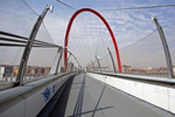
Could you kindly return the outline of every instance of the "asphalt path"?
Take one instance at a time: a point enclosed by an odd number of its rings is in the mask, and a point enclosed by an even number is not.
[[[104,82],[99,81],[85,74],[80,74],[73,77],[67,82],[65,86],[67,88],[63,88],[61,95],[59,94],[56,95],[51,102],[56,102],[53,107],[53,104],[50,104],[50,107],[46,107],[45,111],[41,112],[43,117],[43,115],[51,117],[175,117],[175,115],[172,114],[166,111],[152,105],[132,96],[121,91],[110,86],[105,83],[105,78],[103,78]],[[48,114],[44,114],[44,113],[48,111],[49,112]],[[58,101],[57,99],[58,95],[60,95]],[[53,108],[51,112],[47,110],[51,110],[51,108]],[[57,92],[60,93],[60,91]]]
[[[113,88],[105,83],[101,82],[85,74],[81,74],[76,76],[75,76],[74,80],[73,80],[69,96],[68,101],[65,112],[65,117],[117,117],[161,117],[174,116],[167,112],[156,107],[150,104],[144,102],[132,96],[128,95],[121,91],[114,88]],[[105,77],[103,80],[105,81]]]

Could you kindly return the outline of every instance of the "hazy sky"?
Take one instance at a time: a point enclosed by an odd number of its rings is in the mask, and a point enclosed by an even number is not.
[[[157,16],[162,26],[168,25],[169,26],[164,28],[172,56],[173,61],[175,64],[175,46],[173,46],[175,43],[175,36],[174,32],[175,26],[175,7],[167,8],[143,9],[144,10],[112,11],[103,11],[106,9],[114,9],[128,7],[134,7],[145,6],[158,5],[175,4],[175,1],[171,0],[64,0],[63,2],[71,6],[76,9],[79,9],[85,7],[93,8],[106,18],[109,23],[114,33],[120,50],[120,54],[122,59],[122,64],[130,64],[134,66],[141,67],[146,67],[150,66],[155,67],[162,66],[166,65],[164,55],[161,44],[159,36],[157,32],[155,32],[149,36],[144,40],[128,48],[123,50],[123,48],[127,47],[132,44],[143,38],[150,33],[156,28],[154,23],[151,19],[152,16]],[[24,0],[26,1],[18,0],[7,0],[0,0],[1,5],[1,11],[0,15],[3,16],[0,18],[1,24],[1,29],[9,32],[13,32],[17,34],[24,35],[28,36],[31,29],[37,17],[28,7],[25,2],[38,14],[42,14],[41,13],[46,4],[53,4],[55,8],[53,13],[48,13],[44,21],[44,23],[54,42],[58,44],[64,45],[64,38],[67,24],[72,15],[76,11],[61,4],[55,0]],[[107,47],[114,51],[113,45],[110,37],[103,23],[94,15],[90,13],[83,13],[77,17],[73,26],[71,30],[69,41],[69,50],[73,52],[78,59],[82,65],[87,65],[91,60],[95,62],[95,56],[101,56],[101,62],[104,66],[109,64],[110,61],[105,59],[108,57],[107,52]],[[37,37],[38,39],[50,42],[52,42],[47,34],[44,28],[40,30],[40,33]],[[113,51],[113,55],[115,58],[115,54]],[[10,6],[7,11],[7,6]],[[51,60],[55,59],[53,56]]]

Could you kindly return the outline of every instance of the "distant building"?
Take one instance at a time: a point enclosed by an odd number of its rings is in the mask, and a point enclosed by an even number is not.
[[[44,68],[41,68],[41,75],[44,75]]]
[[[27,68],[26,73],[27,71],[26,75],[29,76],[31,75],[31,66],[27,66]]]
[[[49,75],[50,69],[50,67],[45,67],[44,70],[44,75]]]
[[[167,74],[168,74],[168,68],[166,67],[160,67],[159,69],[159,73],[164,75]]]
[[[31,66],[27,66],[25,72],[25,76],[31,76],[40,75],[38,76],[45,75],[49,75],[50,73],[50,67],[43,67]],[[17,76],[17,75],[19,71],[19,66],[2,65],[0,65],[0,77],[6,77]]]
[[[35,75],[38,75],[38,68],[40,67],[36,67],[34,68],[35,72]]]
[[[127,73],[131,72],[131,65],[126,64],[122,66],[122,72]]]
[[[4,66],[0,66],[0,77],[3,77],[5,72],[5,67]]]
[[[19,68],[18,67],[14,67],[13,70],[13,76],[16,76],[18,74]]]
[[[173,71],[175,77],[175,66],[173,66]]]
[[[123,65],[122,68],[123,72],[126,73],[142,74],[153,75],[167,75],[168,73],[168,68],[163,66],[158,68],[153,68],[149,67],[145,68],[132,68],[131,66],[127,65]]]
[[[74,64],[70,62],[68,66],[69,71],[73,71]]]
[[[32,66],[30,70],[30,75],[33,75],[31,76],[35,75],[35,67]]]
[[[61,73],[65,72],[65,68],[63,67],[61,67]]]
[[[109,71],[109,67],[107,66],[101,66],[101,71]],[[100,71],[100,70],[99,66],[94,66],[93,69],[95,71]]]
[[[5,66],[5,70],[4,77],[9,77],[13,75],[13,66]]]
[[[28,76],[29,74],[29,67],[27,66],[25,71],[25,75]]]
[[[37,72],[38,70],[38,75],[42,75],[42,68],[40,67],[38,67]]]

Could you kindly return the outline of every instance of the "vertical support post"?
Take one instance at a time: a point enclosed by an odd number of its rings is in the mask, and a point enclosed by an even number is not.
[[[171,57],[168,46],[165,35],[164,36],[164,32],[161,26],[158,21],[157,16],[156,18],[154,15],[153,20],[155,23],[160,36],[164,51],[167,64],[168,68],[168,74],[170,78],[174,78],[173,69],[173,67]]]
[[[90,71],[91,65],[90,67],[90,62],[86,68],[86,71]]]
[[[24,74],[26,69],[27,63],[30,53],[31,50],[36,36],[42,22],[44,18],[47,13],[48,10],[52,10],[53,7],[52,6],[48,7],[50,6],[46,6],[46,7],[43,11],[42,13],[38,18],[31,32],[27,43],[24,51],[22,57],[19,68],[19,70],[18,74],[16,78],[16,85],[21,85],[23,81]]]
[[[78,67],[82,67],[81,66],[79,62],[75,56],[75,55],[70,52],[71,51],[66,50],[66,49],[65,47],[65,51],[69,52],[70,54],[67,60],[68,61],[65,61],[67,65],[66,64],[67,68],[68,71],[69,64],[68,66],[69,63],[68,62],[71,56],[73,56],[76,61],[78,65]]]
[[[91,62],[94,72],[95,70],[94,65],[92,59]]]
[[[98,65],[99,67],[101,73],[102,71],[101,66],[99,60],[100,59],[96,56],[95,56],[97,60]]]
[[[72,59],[69,63],[68,61],[68,66],[67,71],[70,72],[71,71]]]
[[[81,66],[79,62],[75,56],[75,55],[70,52],[70,53],[74,58],[76,61],[78,65],[78,66],[82,67]]]
[[[59,56],[56,68],[55,75],[59,74],[58,73],[58,70],[61,60],[64,50],[63,48],[59,48],[58,53],[60,53],[60,56]]]
[[[72,73],[73,69],[74,65],[75,64],[71,63],[70,70]]]
[[[69,60],[72,54],[73,53],[70,53],[67,61],[69,64]]]
[[[69,71],[69,68],[70,64],[69,60],[72,55],[71,51],[70,53],[69,51],[69,56],[67,60],[67,71]]]
[[[112,54],[109,48],[107,48],[108,51],[110,55],[113,66],[114,71],[116,74],[117,70],[116,72],[116,68]]]
[[[82,71],[82,66],[79,65],[78,67],[80,72]]]

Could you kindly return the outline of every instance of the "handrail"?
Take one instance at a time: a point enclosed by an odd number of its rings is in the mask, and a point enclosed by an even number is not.
[[[0,94],[0,104],[1,104],[16,97],[28,92],[38,88],[39,87],[43,86],[44,85],[52,82],[56,80],[57,80],[62,77],[70,74],[73,75],[78,73],[74,72],[70,72],[68,73],[69,72],[57,75],[54,75],[41,80],[39,80],[35,82],[28,83],[21,86],[18,86],[14,88],[7,90],[1,91]]]
[[[148,76],[136,75],[129,74],[117,73],[112,73],[102,72],[98,72],[90,71],[90,73],[92,73],[104,75],[118,77],[125,79],[134,80],[147,81],[151,82],[155,82],[159,83],[168,84],[172,85],[175,84],[175,79],[173,79],[162,77],[161,78],[159,77]]]
[[[20,36],[22,35],[13,34],[8,32],[0,31],[0,34],[6,36],[10,37],[11,38],[4,37],[0,37],[2,41],[2,39],[9,41],[10,39],[12,41],[13,40],[17,42],[18,41],[24,40],[23,43],[25,41],[26,44],[29,39],[28,37]],[[61,46],[51,43],[43,41],[40,41],[41,39],[40,40],[36,39],[34,40],[34,44],[41,44],[50,45],[50,46],[62,48]],[[13,39],[16,38],[18,39]]]
[[[6,90],[12,88],[16,87],[15,83],[17,82],[14,81],[12,82],[4,82],[4,84],[0,84],[0,91]],[[26,80],[24,81],[22,85],[33,82],[44,79],[44,78],[53,76],[55,74],[51,74],[51,75],[40,76],[32,79]]]

